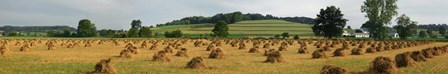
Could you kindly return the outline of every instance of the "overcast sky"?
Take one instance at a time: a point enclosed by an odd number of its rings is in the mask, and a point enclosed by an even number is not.
[[[0,26],[8,25],[19,26],[39,26],[64,25],[76,27],[80,19],[89,19],[94,23],[95,23],[98,29],[128,29],[132,20],[139,19],[144,23],[141,23],[145,26],[153,25],[167,22],[189,16],[211,16],[218,13],[225,13],[237,11],[240,11],[244,13],[252,13],[271,14],[277,16],[304,16],[314,18],[321,8],[333,5],[340,7],[346,18],[349,20],[347,24],[355,28],[361,27],[359,26],[367,20],[361,12],[360,7],[364,0],[0,0]],[[447,23],[448,19],[448,6],[446,6],[448,0],[398,0],[399,14],[405,14],[421,24],[436,23]]]

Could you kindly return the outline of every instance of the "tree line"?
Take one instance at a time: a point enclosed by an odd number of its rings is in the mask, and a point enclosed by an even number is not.
[[[47,36],[50,37],[98,37],[117,38],[148,38],[153,37],[160,34],[154,33],[152,32],[151,28],[154,28],[151,26],[144,26],[140,25],[143,23],[139,20],[133,20],[130,25],[132,27],[128,30],[115,30],[107,29],[97,30],[94,23],[87,19],[83,19],[79,21],[77,29],[75,31],[69,30],[71,29],[57,30],[53,30],[47,31]],[[168,38],[178,38],[183,37],[183,33],[179,30],[175,30],[177,31],[167,32],[165,32],[164,36]]]
[[[72,31],[74,31],[77,29],[67,26],[2,26],[4,27],[0,27],[0,30],[6,32],[45,32],[53,30],[61,30],[68,29]]]
[[[240,21],[249,20],[261,20],[272,19],[283,20],[292,22],[296,22],[308,24],[313,24],[312,29],[314,33],[317,37],[323,37],[331,39],[335,37],[341,37],[344,29],[348,20],[344,18],[344,14],[338,7],[334,6],[328,6],[328,7],[320,9],[320,11],[315,19],[310,18],[306,17],[279,17],[271,15],[264,15],[256,13],[250,13],[244,14],[240,12],[224,13],[217,14],[210,17],[198,16],[186,17],[179,20],[175,20],[164,24],[157,24],[157,27],[161,26],[176,25],[191,24],[195,24],[210,23],[215,24],[210,36],[217,37],[221,37],[226,38],[229,34],[228,29],[228,24],[232,24]],[[437,25],[433,24],[425,25],[418,25],[417,26],[418,22],[410,20],[412,19],[404,14],[402,14],[396,18],[397,25],[390,27],[393,18],[398,15],[397,8],[398,10],[397,0],[365,0],[361,8],[361,12],[365,14],[365,18],[369,19],[360,27],[367,30],[372,38],[379,40],[383,40],[388,37],[388,33],[394,32],[398,33],[401,39],[406,39],[417,35],[422,38],[430,37],[437,38],[439,35],[448,37],[446,29],[447,29],[447,24]],[[79,21],[78,26],[75,32],[71,32],[74,30],[71,28],[65,28],[62,30],[53,30],[47,31],[48,36],[57,37],[99,37],[97,36],[106,37],[121,38],[134,37],[132,38],[141,37],[152,37],[160,35],[152,32],[151,29],[154,26],[141,26],[142,22],[139,20],[133,20],[130,25],[132,27],[128,30],[115,30],[105,29],[97,31],[94,23],[87,19],[83,19]],[[164,35],[165,37],[170,38],[176,38],[183,37],[183,34],[181,30],[175,30],[177,31],[165,32]],[[280,35],[276,35],[276,39],[278,37],[289,38],[289,33],[286,32]],[[8,27],[4,30],[9,30],[12,28]],[[355,30],[355,32],[359,32],[362,30]],[[423,29],[427,30],[419,30],[418,28]],[[298,39],[299,37],[294,36]]]
[[[446,24],[420,24],[419,23],[418,28],[423,29],[427,29],[440,30],[438,29],[442,27],[443,28],[448,28],[448,25]]]
[[[143,23],[139,20],[132,20],[131,25],[130,23],[131,28],[128,30],[118,30],[104,29],[97,31],[94,23],[87,19],[83,19],[79,21],[77,30],[73,32],[73,31],[65,29],[66,30],[55,30],[49,31],[47,32],[47,36],[52,37],[99,37],[118,38],[149,38],[155,36],[153,35],[158,35],[157,33],[153,33],[151,29],[152,28],[154,27],[150,26],[144,26],[140,25]],[[167,37],[182,37],[182,34],[180,30],[176,30],[178,31],[170,32],[168,32],[164,35]]]
[[[142,22],[139,20],[133,20],[130,25],[132,27],[128,30],[116,30],[106,29],[98,30],[93,22],[87,19],[81,19],[78,23],[77,29],[69,27],[69,28],[49,30],[45,31],[48,37],[97,37],[120,38],[139,38],[137,37],[147,38],[157,36],[161,34],[154,33],[150,30],[154,26],[141,26]],[[228,31],[229,29],[227,25],[230,24],[245,20],[263,20],[272,19],[283,20],[292,22],[307,23],[313,23],[314,19],[306,17],[278,17],[271,15],[264,15],[256,13],[250,13],[244,14],[240,12],[233,12],[231,13],[222,13],[215,15],[211,17],[196,16],[183,18],[180,20],[176,20],[163,24],[158,24],[157,26],[177,25],[182,24],[194,24],[211,23],[216,24],[212,31],[213,33],[209,36],[216,37],[221,37],[225,38],[229,35]],[[184,36],[181,30],[175,30],[177,31],[166,32],[162,35],[168,38],[178,38]]]
[[[392,27],[388,27],[394,17],[398,15],[397,8],[398,10],[397,0],[365,0],[363,5],[361,7],[361,13],[365,13],[365,17],[369,19],[360,27],[368,30],[371,37],[375,39],[382,40],[388,37],[390,38],[389,33],[394,32],[398,33],[401,39],[406,39],[410,37],[416,36],[418,34],[420,38],[425,38],[429,36],[434,38],[438,37],[437,33],[433,31],[438,31],[438,35],[439,34],[448,38],[446,29],[447,25],[446,24],[440,25],[421,25],[417,26],[418,22],[410,20],[412,19],[404,14],[396,18],[397,25]],[[347,20],[343,18],[344,14],[341,13],[340,9],[334,6],[330,6],[325,9],[321,9],[319,15],[318,13],[314,24],[312,28],[315,35],[318,36],[322,36],[331,39],[334,37],[340,37],[343,32]],[[419,30],[421,31],[417,33],[418,28],[427,30]],[[357,32],[363,32],[360,30],[354,30]]]
[[[303,17],[279,17],[271,15],[270,14],[264,15],[257,13],[250,13],[244,14],[241,12],[233,12],[231,13],[223,13],[217,14],[213,16],[209,17],[199,16],[186,17],[179,20],[175,20],[164,24],[157,24],[157,26],[177,25],[195,24],[212,23],[218,23],[218,21],[223,21],[227,23],[228,24],[232,24],[240,21],[249,20],[266,20],[270,19],[277,20],[285,20],[285,21],[301,23],[308,24],[312,24],[314,23],[314,19],[313,18]]]

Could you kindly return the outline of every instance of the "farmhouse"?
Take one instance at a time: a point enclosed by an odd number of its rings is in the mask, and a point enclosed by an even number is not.
[[[369,33],[355,33],[352,35],[356,38],[366,38],[370,37]]]
[[[343,30],[342,36],[345,37],[349,37],[353,35],[349,33],[345,30]]]
[[[345,30],[343,30],[342,37],[348,37],[361,38],[366,38],[370,37],[370,34],[368,32],[356,33],[349,33]]]
[[[344,33],[342,35],[343,37],[347,37],[362,38],[366,38],[370,37],[370,34],[368,32],[360,33],[355,33],[351,34],[346,32],[345,30]],[[397,33],[388,33],[388,36],[394,38],[398,38],[399,36],[399,34]]]
[[[399,34],[397,33],[389,33],[388,36],[394,38],[398,38],[399,36]]]
[[[0,36],[3,36],[5,32],[0,30]]]

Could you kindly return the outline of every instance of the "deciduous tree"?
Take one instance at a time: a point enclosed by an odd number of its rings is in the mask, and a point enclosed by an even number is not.
[[[142,27],[139,32],[139,36],[142,37],[152,37],[153,35],[152,36],[152,32],[150,28],[151,27]]]
[[[91,23],[91,21],[87,19],[83,19],[79,21],[78,26],[77,35],[80,37],[92,37],[96,36],[97,33],[96,30],[95,24]]]
[[[419,33],[419,37],[422,38],[426,38],[428,36],[426,32],[427,31],[420,31]]]
[[[314,26],[312,27],[313,31],[316,36],[323,36],[330,39],[334,37],[338,37],[342,35],[343,31],[344,26],[345,27],[347,19],[343,18],[344,14],[341,13],[340,9],[334,6],[330,6],[325,9],[321,9],[319,14],[317,14],[317,18],[316,18]]]
[[[412,36],[413,32],[412,34],[413,30],[416,30],[417,24],[416,26],[417,22],[413,21],[411,21],[409,17],[404,14],[402,15],[401,16],[396,19],[398,20],[396,20],[398,25],[394,26],[394,30],[395,28],[401,39],[406,39],[408,37]]]
[[[363,27],[368,28],[370,33],[372,34],[375,39],[385,39],[386,36],[387,38],[387,30],[386,25],[389,24],[393,17],[394,15],[395,17],[398,13],[396,10],[398,9],[397,4],[397,0],[366,0],[365,2],[364,0],[364,5],[361,6],[361,11],[364,13],[366,13],[365,18],[366,16],[369,20],[364,24],[363,23]]]
[[[229,33],[228,32],[229,29],[227,23],[224,21],[220,21],[216,23],[213,30],[212,31],[214,36],[217,37],[227,37]]]

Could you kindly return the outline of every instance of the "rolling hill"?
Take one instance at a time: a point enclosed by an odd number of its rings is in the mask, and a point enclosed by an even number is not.
[[[250,21],[244,21],[238,22],[234,24],[229,24],[229,33],[232,35],[241,35],[249,37],[272,37],[277,34],[280,34],[284,32],[288,32],[291,36],[295,35],[299,35],[302,38],[308,38],[313,36],[314,35],[311,28],[311,25],[298,23],[289,22],[281,20],[254,20]],[[207,35],[212,33],[211,31],[213,28],[213,24],[189,24],[187,25],[175,25],[158,27],[151,29],[155,32],[162,34],[166,31],[169,31],[180,30],[185,34],[196,35],[205,34]]]

